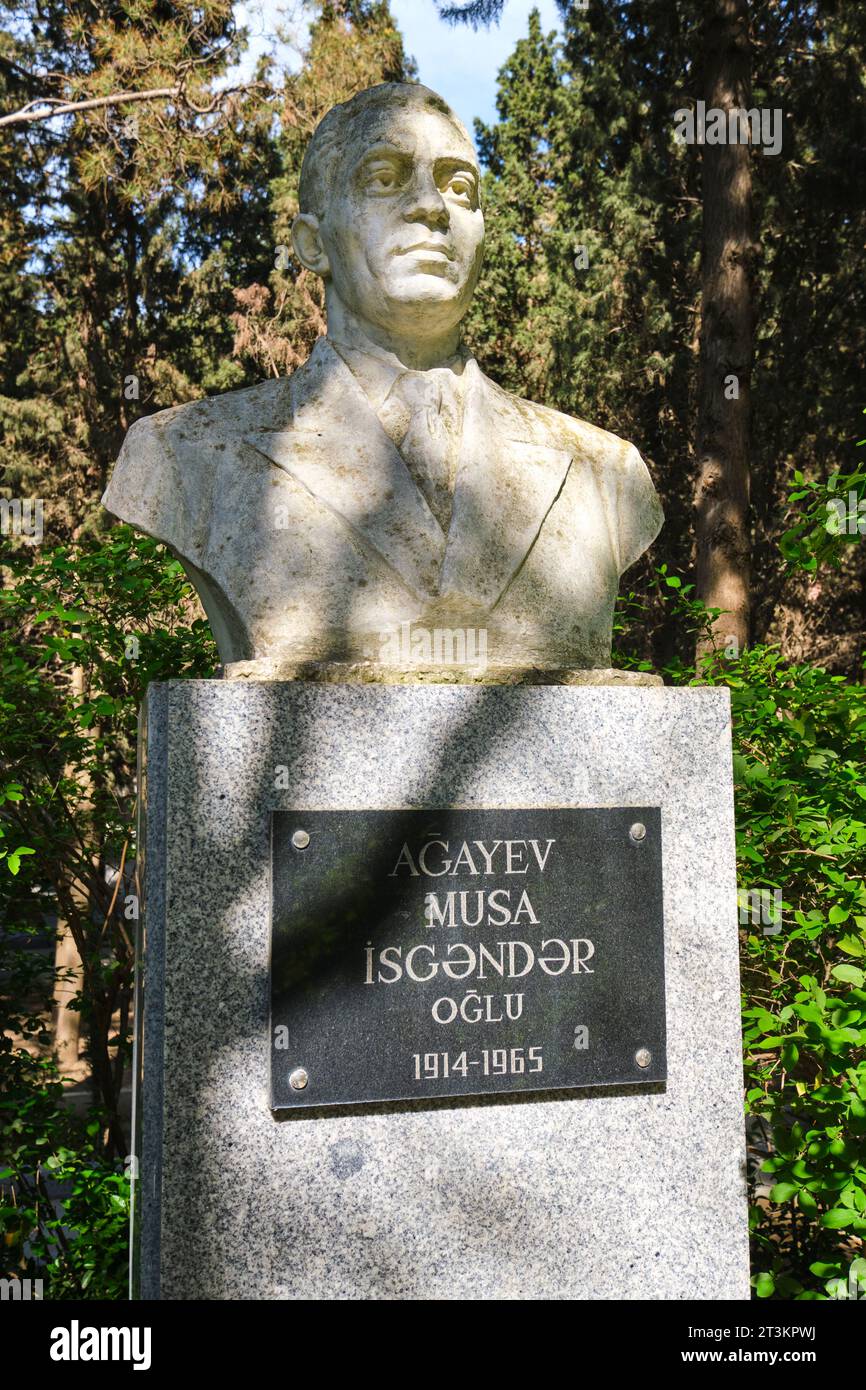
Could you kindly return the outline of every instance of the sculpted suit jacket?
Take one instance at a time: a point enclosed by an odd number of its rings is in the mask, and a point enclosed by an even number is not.
[[[326,338],[320,338],[309,360],[290,377],[175,407],[136,422],[128,433],[103,502],[112,513],[167,544],[183,563],[200,594],[224,662],[265,657],[296,661],[379,659],[384,644],[402,625],[486,629],[489,664],[599,667],[609,665],[612,617],[619,577],[653,541],[664,519],[647,468],[634,447],[602,429],[510,395],[484,376],[472,358],[464,366],[462,429],[450,526],[446,536],[353,374]]]

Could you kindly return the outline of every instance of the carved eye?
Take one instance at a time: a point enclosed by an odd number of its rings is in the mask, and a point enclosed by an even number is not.
[[[391,164],[381,164],[368,169],[365,181],[365,187],[375,192],[386,192],[396,189],[400,183],[398,170]]]
[[[469,175],[458,173],[450,178],[447,185],[447,191],[465,203],[470,204],[475,200],[475,182]]]

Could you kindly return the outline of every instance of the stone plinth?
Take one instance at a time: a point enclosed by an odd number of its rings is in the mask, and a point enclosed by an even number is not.
[[[146,828],[141,1122],[140,1293],[147,1299],[744,1299],[749,1297],[731,754],[728,692],[709,688],[399,686],[192,680],[151,686],[144,721]],[[269,1108],[270,811],[444,806],[477,807],[661,807],[663,857],[668,1079],[666,1085],[305,1110],[276,1120]]]

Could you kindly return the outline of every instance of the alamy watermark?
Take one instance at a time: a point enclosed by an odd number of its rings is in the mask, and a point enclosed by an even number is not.
[[[781,889],[758,888],[754,889],[739,888],[737,894],[739,917],[739,924],[745,925],[761,926],[763,936],[777,935],[781,931],[783,902]]]
[[[43,1299],[43,1279],[36,1279],[0,1278],[0,1301],[27,1301]]]
[[[18,536],[27,541],[38,544],[42,542],[44,531],[44,504],[42,499],[0,498],[0,534]]]
[[[51,1330],[50,1359],[57,1362],[98,1361],[131,1362],[134,1371],[150,1369],[151,1363],[152,1328],[136,1326],[81,1326],[79,1320],[73,1318],[69,1326],[57,1326]]]
[[[704,145],[749,144],[761,147],[764,155],[776,155],[781,152],[783,135],[782,124],[783,112],[781,108],[708,108],[703,100],[698,100],[695,109],[681,108],[674,113],[674,137],[680,143]]]
[[[856,490],[852,489],[848,491],[847,500],[839,497],[826,501],[827,517],[825,528],[830,534],[866,535],[866,498],[859,498]]]
[[[397,666],[420,664],[440,666],[445,665],[464,667],[479,673],[487,668],[487,630],[483,628],[430,628],[405,622],[395,630],[381,632],[379,659],[383,664]]]
[[[827,1285],[827,1290],[831,1298],[842,1300],[866,1301],[866,1259],[858,1258],[853,1261],[848,1270],[847,1279],[843,1276],[830,1280]]]

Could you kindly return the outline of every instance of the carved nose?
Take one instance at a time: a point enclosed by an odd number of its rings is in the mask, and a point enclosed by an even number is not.
[[[404,215],[406,221],[420,220],[448,225],[449,219],[448,207],[440,191],[432,177],[416,179]]]

